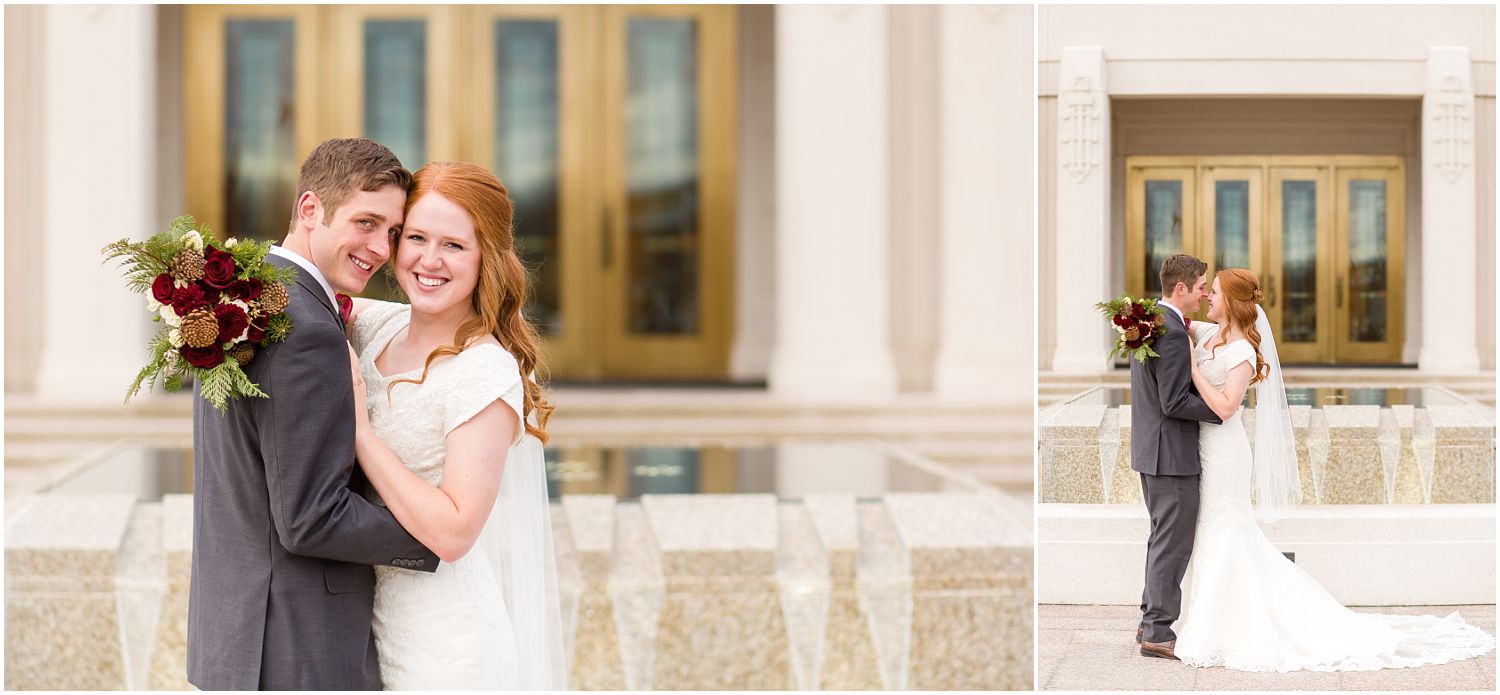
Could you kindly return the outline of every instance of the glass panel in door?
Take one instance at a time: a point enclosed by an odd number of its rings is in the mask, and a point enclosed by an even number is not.
[[[234,19],[224,22],[224,151],[223,192],[225,229],[215,230],[225,236],[246,236],[264,240],[278,240],[285,237],[298,167],[295,151],[296,100],[294,90],[295,22],[291,19]]]
[[[1280,250],[1282,260],[1281,273],[1283,280],[1281,301],[1283,302],[1281,332],[1277,339],[1290,343],[1313,343],[1317,341],[1318,330],[1317,286],[1318,278],[1316,180],[1290,180],[1282,182],[1282,229]]]
[[[1338,171],[1340,224],[1336,241],[1335,282],[1336,321],[1333,325],[1340,361],[1388,362],[1400,360],[1405,318],[1400,306],[1404,297],[1404,197],[1400,168],[1345,168]]]
[[[561,252],[560,49],[558,21],[551,19],[506,18],[494,21],[494,160],[497,173],[506,186],[514,204],[515,243],[527,267],[531,270],[530,305],[527,310],[545,336],[560,336],[564,331],[564,318],[561,309]]]
[[[1246,180],[1222,180],[1214,182],[1213,193],[1215,199],[1214,230],[1215,253],[1212,262],[1214,271],[1229,268],[1250,268],[1250,182]]]
[[[605,166],[603,181],[606,227],[603,238],[604,368],[614,375],[659,378],[721,378],[726,371],[732,316],[733,172],[736,135],[735,8],[731,6],[611,6],[604,8],[602,72]]]
[[[427,22],[421,19],[372,19],[364,22],[362,48],[363,62],[363,132],[365,136],[387,146],[409,170],[415,171],[427,161],[428,102],[427,67]]]
[[[1259,275],[1262,267],[1263,239],[1261,223],[1263,205],[1262,169],[1257,166],[1227,165],[1223,163],[1212,163],[1200,169],[1199,189],[1202,193],[1202,225],[1195,244],[1190,244],[1188,251],[1208,264],[1208,283],[1211,289],[1214,273],[1227,268],[1247,269]],[[1208,303],[1204,301],[1193,319],[1207,320]]]
[[[1345,327],[1350,342],[1381,342],[1385,340],[1388,328],[1387,217],[1387,192],[1384,180],[1356,180],[1349,181],[1347,205],[1346,267],[1348,294],[1348,308]]]
[[[1143,271],[1145,275],[1145,296],[1157,296],[1162,294],[1159,273],[1161,264],[1170,256],[1184,251],[1184,205],[1183,182],[1174,180],[1146,180],[1144,189],[1145,231],[1145,250]]]
[[[1273,325],[1282,361],[1290,363],[1332,362],[1334,357],[1330,330],[1333,308],[1330,262],[1331,240],[1328,169],[1321,167],[1273,167],[1270,172],[1270,199],[1268,208],[1271,218],[1267,270],[1263,277],[1266,309]]]
[[[1161,296],[1159,274],[1161,263],[1171,255],[1191,250],[1194,244],[1195,197],[1195,174],[1192,166],[1127,162],[1126,263],[1125,291],[1133,296],[1144,297]]]
[[[626,318],[629,332],[639,334],[674,335],[694,334],[699,330],[701,220],[699,176],[697,29],[693,18],[631,17],[626,22],[627,81],[624,106],[626,214],[625,284],[628,295]]]

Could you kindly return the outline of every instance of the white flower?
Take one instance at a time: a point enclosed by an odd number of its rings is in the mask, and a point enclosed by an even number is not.
[[[201,233],[197,229],[184,234],[183,240],[188,248],[192,248],[200,252],[204,250],[204,242]]]
[[[230,238],[222,245],[226,249],[231,249],[235,247],[238,243],[237,238]]]
[[[153,313],[157,313],[158,311],[163,305],[159,302],[155,300],[154,295],[148,293],[147,298],[147,304],[148,312]]]
[[[1125,328],[1117,324],[1113,324],[1114,328],[1119,334],[1123,335],[1125,332]]]
[[[180,348],[185,344],[179,328],[173,328],[168,335],[170,343],[174,349]]]
[[[237,299],[221,299],[220,304],[231,304],[239,307],[246,313],[247,317],[252,313],[250,305],[245,301]]]
[[[175,328],[180,326],[180,318],[175,311],[170,305],[163,305],[159,310],[159,314],[163,320],[167,325]]]

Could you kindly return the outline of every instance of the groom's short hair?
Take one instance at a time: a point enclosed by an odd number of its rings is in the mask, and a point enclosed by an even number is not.
[[[1169,297],[1173,292],[1177,283],[1182,282],[1191,292],[1199,277],[1205,275],[1208,267],[1206,263],[1195,257],[1187,254],[1175,254],[1164,260],[1160,268],[1159,275],[1162,294]]]
[[[339,206],[356,191],[375,191],[390,185],[397,186],[409,193],[412,183],[412,175],[389,148],[377,142],[364,138],[339,138],[323,141],[310,153],[301,166],[297,191],[298,200],[304,192],[312,191],[324,206],[325,213],[324,224],[328,223]],[[296,225],[296,213],[294,208],[290,229]]]

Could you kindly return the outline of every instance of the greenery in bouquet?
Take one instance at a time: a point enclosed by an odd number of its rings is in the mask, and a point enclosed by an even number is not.
[[[231,397],[267,397],[242,371],[262,348],[285,339],[293,328],[286,310],[289,300],[287,285],[295,281],[296,270],[265,263],[270,244],[231,238],[219,244],[206,227],[200,227],[191,216],[175,218],[169,229],[138,243],[125,238],[102,249],[106,262],[117,260],[130,291],[146,295],[146,307],[161,326],[150,345],[150,362],[140,370],[125,396],[126,403],[147,383],[153,388],[159,378],[167,391],[178,391],[191,374],[205,399],[222,413]]]
[[[1135,299],[1123,294],[1114,299],[1096,304],[1096,308],[1108,318],[1118,337],[1110,354],[1134,359],[1143,363],[1149,357],[1158,357],[1152,346],[1156,340],[1167,333],[1164,310],[1158,306],[1158,300],[1149,298]]]

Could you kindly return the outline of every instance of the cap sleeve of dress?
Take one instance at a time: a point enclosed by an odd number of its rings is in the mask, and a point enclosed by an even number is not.
[[[356,352],[361,353],[391,322],[396,317],[409,310],[409,305],[402,303],[379,301],[373,301],[368,305],[363,307],[354,320],[352,327],[350,341]]]
[[[499,399],[516,414],[518,425],[510,445],[514,445],[525,431],[523,407],[524,391],[517,361],[505,350],[494,344],[483,344],[470,348],[459,356],[465,359],[453,365],[458,369],[449,370],[451,383],[445,398],[441,399],[443,430],[444,436],[471,419],[491,403]]]
[[[1225,372],[1236,367],[1242,362],[1247,362],[1253,371],[1256,365],[1256,360],[1254,348],[1247,340],[1238,340],[1231,347],[1233,352]]]

